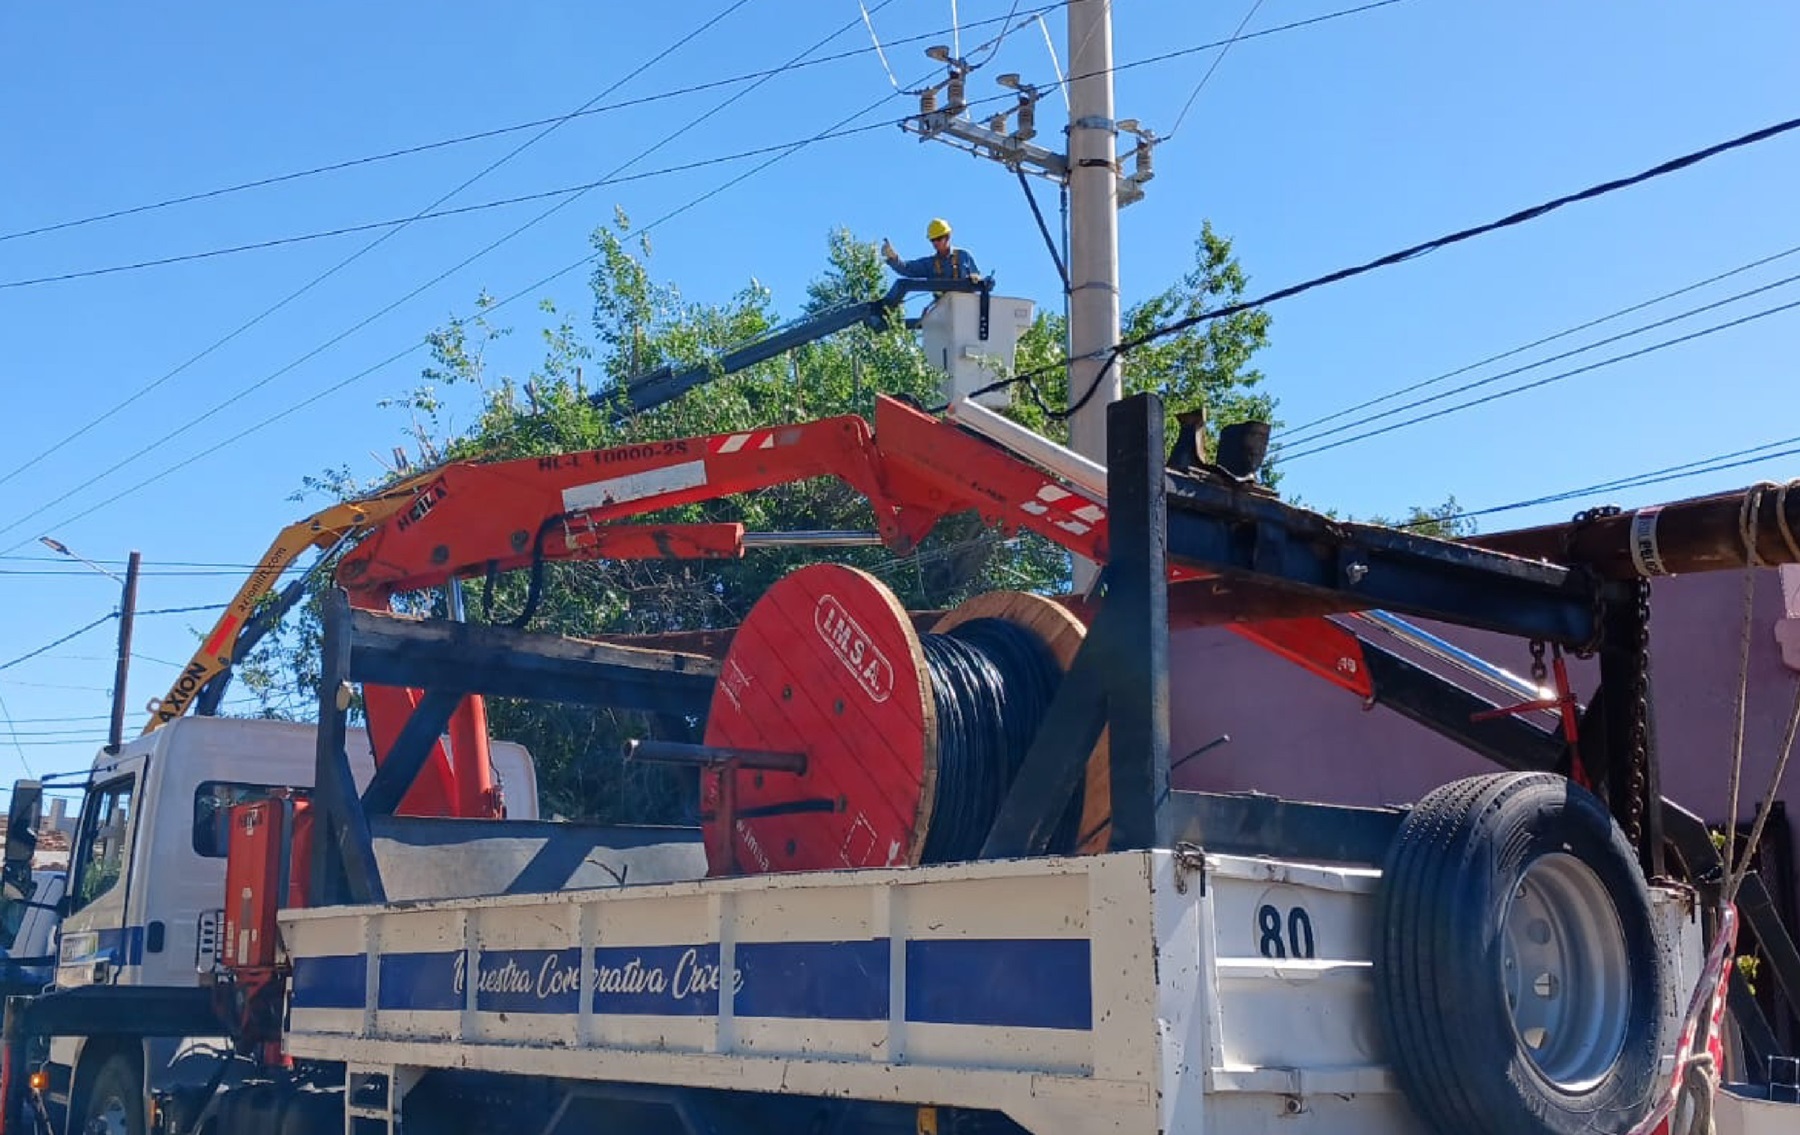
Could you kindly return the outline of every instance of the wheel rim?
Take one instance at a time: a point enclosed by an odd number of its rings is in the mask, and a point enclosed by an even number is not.
[[[1593,870],[1571,854],[1551,853],[1531,862],[1515,888],[1505,917],[1502,946],[1503,974],[1514,1034],[1538,1071],[1565,1092],[1576,1093],[1593,1088],[1614,1065],[1622,1051],[1629,1027],[1630,996],[1627,942],[1613,900]]]

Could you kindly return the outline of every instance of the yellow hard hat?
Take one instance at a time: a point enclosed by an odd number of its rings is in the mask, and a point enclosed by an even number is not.
[[[948,222],[940,218],[934,218],[927,225],[926,234],[928,240],[934,240],[940,237],[948,237],[951,233],[951,227]]]

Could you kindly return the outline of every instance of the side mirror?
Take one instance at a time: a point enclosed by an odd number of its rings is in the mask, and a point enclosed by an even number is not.
[[[3,864],[0,868],[0,897],[13,901],[25,901],[32,895],[32,863],[37,847],[38,827],[41,821],[42,783],[34,780],[21,780],[14,783],[9,810]]]

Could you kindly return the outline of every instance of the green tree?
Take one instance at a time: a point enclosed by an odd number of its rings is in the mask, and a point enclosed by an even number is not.
[[[767,333],[780,322],[767,289],[753,282],[721,304],[695,304],[651,271],[652,249],[622,213],[593,233],[592,311],[586,330],[549,304],[541,305],[536,362],[522,374],[495,363],[513,329],[496,325],[488,295],[427,337],[432,357],[415,388],[383,405],[406,414],[411,464],[516,458],[850,413],[871,415],[877,391],[932,405],[941,400],[939,379],[898,317],[881,329],[858,326],[709,384],[671,403],[617,423],[588,397],[662,364],[685,366]],[[731,562],[630,561],[551,564],[529,629],[585,636],[734,627],[773,580],[818,556],[799,550],[768,550]],[[692,780],[662,769],[622,766],[620,744],[650,724],[627,716],[563,705],[491,699],[494,734],[524,742],[538,761],[543,810],[580,818],[676,820],[692,803],[682,785]],[[880,548],[833,550],[830,558],[865,568],[883,579],[911,610],[943,609],[978,591],[1005,588],[1056,592],[1067,587],[1069,560],[1059,547],[1028,534],[1004,541],[972,515],[947,518],[916,553],[898,558]],[[1250,359],[1267,341],[1269,316],[1251,312],[1206,323],[1132,353],[1124,372],[1128,391],[1157,390],[1173,412],[1204,403],[1214,424],[1272,416],[1274,405]],[[874,524],[867,501],[836,482],[817,480],[677,509],[644,519],[676,522],[739,520],[751,531],[870,530]],[[238,669],[272,715],[315,705],[320,627],[318,597],[330,568],[317,574],[314,595]],[[1207,226],[1196,241],[1194,266],[1182,279],[1126,313],[1127,335],[1241,299],[1247,281],[1227,242]],[[875,245],[840,230],[829,234],[824,272],[808,286],[802,316],[881,295],[888,281]],[[1066,373],[1053,367],[1014,399],[1014,417],[1054,438],[1065,438]],[[488,590],[479,583],[469,586],[469,617],[482,621],[512,618],[525,604],[525,573],[513,573]],[[1065,327],[1059,314],[1040,316],[1021,344],[1017,366],[1028,371],[1062,359]],[[340,498],[368,492],[407,468],[362,484],[340,467],[308,480],[303,493]],[[443,614],[440,593],[398,597],[404,610]],[[465,426],[454,420],[448,407],[474,402],[476,416]]]
[[[1139,347],[1117,361],[1125,394],[1154,391],[1162,398],[1168,418],[1164,431],[1171,444],[1178,434],[1177,413],[1204,407],[1210,433],[1232,423],[1255,420],[1277,425],[1275,399],[1262,389],[1264,375],[1250,364],[1253,356],[1267,345],[1272,317],[1264,310],[1251,310],[1205,321]],[[1232,251],[1232,244],[1207,222],[1194,243],[1193,264],[1180,280],[1122,313],[1122,336],[1128,341],[1144,336],[1156,328],[1238,303],[1245,297],[1249,279]],[[1067,440],[1068,371],[1057,365],[1066,355],[1067,323],[1059,313],[1041,316],[1020,342],[1017,364],[1022,373],[1044,372],[1015,403],[1014,417],[1060,443]],[[1278,483],[1278,470],[1265,467],[1262,478],[1271,485]]]

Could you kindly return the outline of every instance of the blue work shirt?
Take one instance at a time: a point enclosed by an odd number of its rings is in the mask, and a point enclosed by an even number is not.
[[[935,254],[911,260],[903,261],[896,256],[888,259],[888,264],[898,275],[915,278],[952,280],[969,278],[980,273],[972,256],[965,250],[953,247],[946,256]]]

